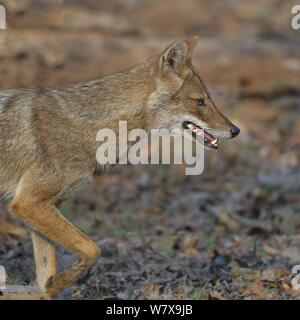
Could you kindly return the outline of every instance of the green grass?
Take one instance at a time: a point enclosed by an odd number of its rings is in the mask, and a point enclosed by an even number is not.
[[[132,218],[128,217],[127,220],[126,218],[122,225],[122,230],[126,231],[127,232],[135,232],[139,229],[138,226],[138,225]]]
[[[300,205],[298,208],[298,206],[294,208],[294,212],[297,214],[300,214]]]
[[[170,257],[172,256],[174,252],[174,248],[178,240],[178,237],[174,235],[170,237],[170,239],[169,243],[165,246],[164,245],[163,252],[166,256]]]
[[[86,295],[87,299],[91,300],[95,300],[99,298],[103,298],[105,295],[103,291],[101,290],[96,290],[86,293]]]
[[[9,277],[8,275],[7,283],[10,285],[28,285],[27,280],[28,279],[25,272],[18,272],[18,274],[9,273],[8,271]]]
[[[207,242],[206,242],[204,250],[207,251],[211,251],[215,250],[217,243],[217,239],[215,234],[211,234],[213,235],[209,236]]]
[[[193,293],[192,298],[194,300],[208,300],[209,296],[207,292],[206,293],[205,289],[198,289]]]

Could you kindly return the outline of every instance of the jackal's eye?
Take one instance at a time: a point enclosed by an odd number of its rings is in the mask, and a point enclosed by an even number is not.
[[[204,98],[199,98],[197,99],[196,100],[197,106],[203,107],[206,106],[206,103]]]

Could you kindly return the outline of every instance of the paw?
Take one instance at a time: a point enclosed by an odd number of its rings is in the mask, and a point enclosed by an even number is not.
[[[0,300],[50,300],[51,298],[48,294],[40,291],[38,287],[26,286],[7,286],[6,289],[2,289],[1,291]]]

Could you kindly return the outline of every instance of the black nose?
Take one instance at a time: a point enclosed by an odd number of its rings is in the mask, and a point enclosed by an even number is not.
[[[237,127],[233,125],[232,125],[230,129],[231,134],[232,138],[236,137],[240,132],[240,129]]]

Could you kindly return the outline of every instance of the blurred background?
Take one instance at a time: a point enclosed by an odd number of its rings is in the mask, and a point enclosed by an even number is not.
[[[145,0],[0,0],[7,10],[7,30],[0,30],[0,90],[9,88],[62,85],[105,76],[133,67],[159,52],[172,41],[198,34],[200,41],[194,56],[194,64],[207,82],[220,109],[242,129],[239,137],[231,141],[221,142],[219,151],[206,153],[206,171],[200,176],[186,176],[181,166],[118,166],[96,179],[82,194],[62,205],[63,214],[96,241],[103,251],[103,257],[87,277],[68,293],[72,299],[159,299],[164,298],[187,299],[299,299],[300,292],[291,288],[292,266],[300,263],[300,170],[299,166],[300,156],[300,32],[291,28],[291,9],[296,1],[267,0],[261,1]],[[34,278],[31,242],[29,238],[2,235],[0,239],[0,263],[7,268],[10,284],[30,284]],[[60,264],[62,268],[75,258],[61,249]],[[4,202],[0,202],[0,220],[11,220]]]

